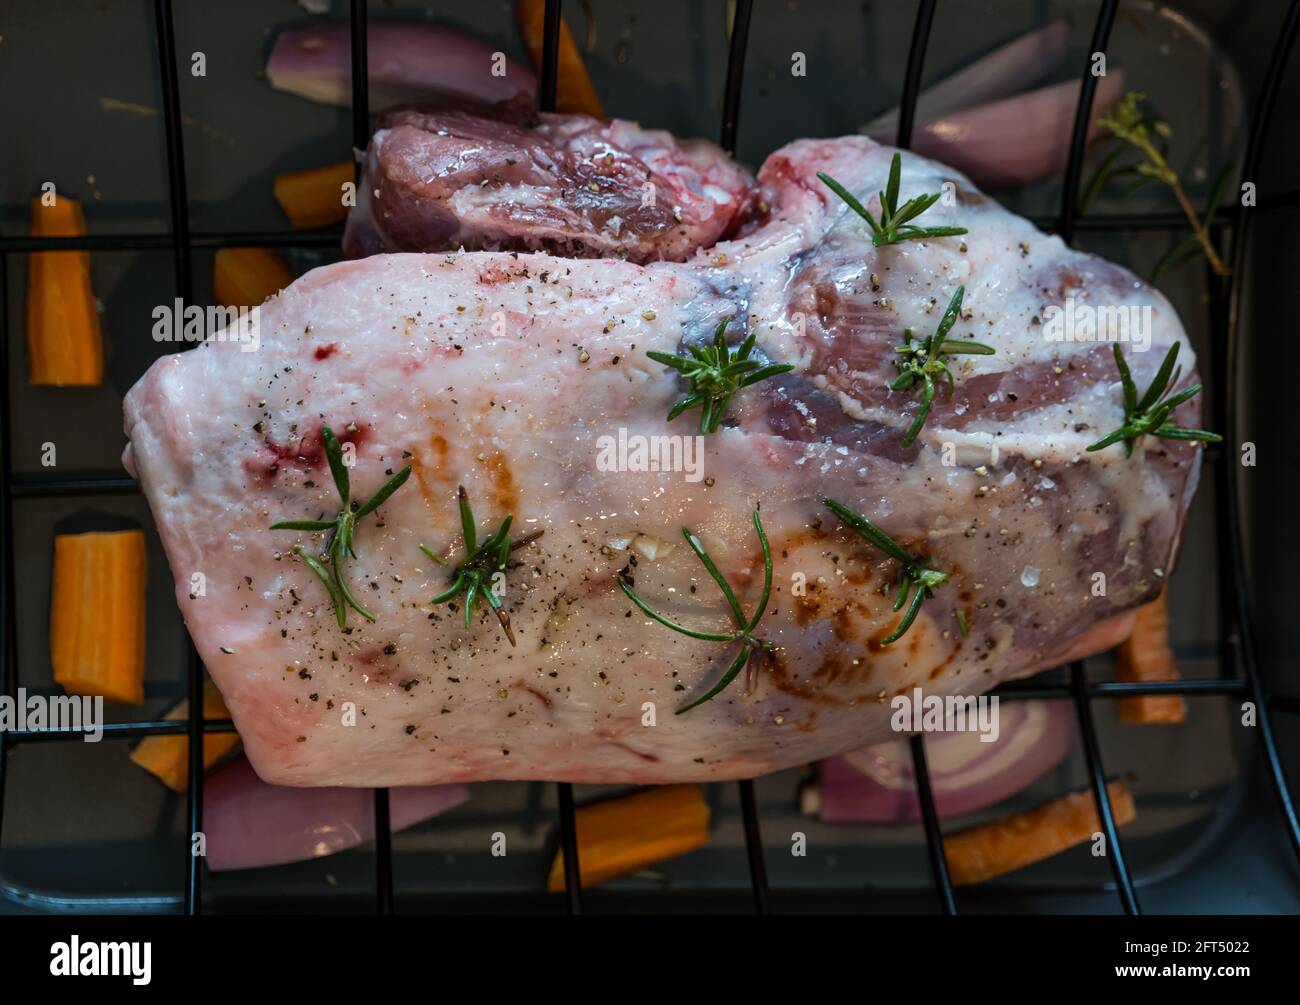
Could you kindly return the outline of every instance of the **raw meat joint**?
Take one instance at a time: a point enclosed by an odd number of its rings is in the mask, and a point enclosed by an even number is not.
[[[663,131],[647,130],[627,121],[538,113],[515,102],[498,108],[494,119],[459,111],[393,113],[385,119],[369,146],[357,210],[348,216],[344,252],[354,258],[385,251],[530,250],[583,258],[621,258],[641,263],[659,260],[680,261],[731,231],[747,208],[753,179],[707,141],[680,141]]]
[[[1140,396],[1174,344],[1182,344],[1173,394],[1196,383],[1194,356],[1169,302],[1130,272],[1038,232],[941,164],[903,153],[901,195],[947,192],[918,222],[968,233],[874,246],[866,223],[816,176],[823,171],[877,213],[895,151],[862,137],[794,142],[767,159],[754,186],[718,152],[622,123],[558,116],[488,127],[466,114],[393,116],[370,147],[367,188],[381,192],[348,221],[350,251],[437,247],[437,253],[380,254],[313,270],[262,306],[260,350],[217,341],[159,360],[126,397],[127,465],[142,480],[165,544],[188,626],[263,780],[297,786],[396,786],[493,779],[652,783],[751,777],[888,739],[894,694],[972,694],[1120,642],[1137,607],[1157,595],[1171,569],[1199,468],[1198,444],[1148,436],[1089,452],[1087,447],[1126,421],[1113,345],[1045,338],[1045,307],[1068,302],[1150,309],[1149,342],[1121,345]],[[686,375],[647,354],[696,359],[728,318],[723,339],[734,355],[749,335],[756,366],[793,365],[735,392],[694,473],[657,464],[599,463],[602,443],[674,444],[700,431],[699,407],[665,418],[692,387]],[[903,342],[934,333],[959,285],[965,293],[947,338],[987,344],[993,353],[948,355],[953,390],[940,373],[930,412],[908,443],[923,397],[919,385],[895,390]],[[700,633],[735,634],[729,605],[692,545],[712,560],[747,617],[755,615],[765,579],[756,508],[773,558],[771,597],[753,631],[756,660],[713,698],[681,711],[717,684],[741,646],[676,633],[635,607],[625,588],[660,615]],[[900,564],[824,504],[828,497],[881,529],[922,567],[943,572],[902,637],[894,597]],[[1196,398],[1181,402],[1170,421],[1196,426]],[[657,185],[655,205],[641,207],[641,177]],[[189,596],[193,572],[207,576],[206,596]]]

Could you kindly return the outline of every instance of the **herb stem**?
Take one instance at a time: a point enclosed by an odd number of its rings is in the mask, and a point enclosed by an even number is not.
[[[1209,265],[1217,276],[1226,276],[1230,274],[1230,269],[1225,265],[1214,247],[1207,230],[1202,224],[1194,208],[1176,177],[1171,186],[1174,196],[1187,217],[1195,235],[1205,254]]]
[[[1166,439],[1220,442],[1222,437],[1214,433],[1197,429],[1186,429],[1168,421],[1174,410],[1200,392],[1201,384],[1193,385],[1176,393],[1171,393],[1181,371],[1174,368],[1182,343],[1174,342],[1167,352],[1150,386],[1140,399],[1129,367],[1117,343],[1111,346],[1121,380],[1125,417],[1120,427],[1088,446],[1086,451],[1095,452],[1122,441],[1126,457],[1132,457],[1133,445],[1145,435],[1152,435]]]
[[[655,611],[639,597],[626,578],[620,575],[618,583],[623,592],[636,607],[657,622],[682,635],[704,641],[723,643],[739,643],[739,648],[724,673],[705,693],[678,708],[675,714],[683,714],[709,701],[726,689],[747,664],[753,669],[761,657],[771,655],[775,648],[771,642],[758,638],[755,634],[771,596],[773,568],[770,546],[761,522],[759,510],[755,509],[752,520],[759,540],[764,562],[764,579],[760,602],[751,617],[747,619],[733,589],[718,569],[698,538],[689,528],[683,527],[682,532],[689,546],[722,592],[736,628],[732,633],[707,632],[684,626]]]
[[[1112,135],[1136,148],[1147,159],[1131,168],[1144,179],[1153,179],[1168,186],[1189,222],[1196,240],[1200,245],[1215,275],[1226,276],[1231,272],[1214,248],[1206,225],[1199,217],[1182,187],[1177,173],[1170,166],[1165,156],[1153,138],[1153,134],[1165,140],[1172,133],[1167,123],[1150,119],[1144,114],[1139,106],[1146,96],[1144,92],[1128,91],[1109,115],[1098,118],[1098,125],[1110,131]],[[1113,155],[1103,165],[1095,179],[1098,191],[1114,163]]]

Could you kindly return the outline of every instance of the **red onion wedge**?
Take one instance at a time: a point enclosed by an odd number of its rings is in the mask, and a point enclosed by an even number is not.
[[[1038,84],[1049,76],[1062,61],[1068,37],[1068,23],[1063,19],[1058,19],[1045,26],[1024,34],[920,93],[917,114],[923,119],[934,119],[1021,92]],[[899,112],[896,107],[858,130],[884,142],[893,143]]]
[[[362,844],[374,837],[373,794],[369,788],[301,788],[274,786],[260,780],[244,757],[217,771],[204,784],[204,819],[209,869],[216,871],[263,867],[322,857]],[[391,826],[394,833],[448,810],[468,800],[468,786],[454,784],[390,789]]]
[[[954,166],[984,190],[997,190],[1027,185],[1061,173],[1066,165],[1080,84],[1075,80],[1029,90],[1053,72],[1064,56],[1068,33],[1066,21],[1056,20],[1005,45],[923,92],[918,101],[918,121],[911,141],[914,151]],[[1088,137],[1090,142],[1098,134],[1096,119],[1120,99],[1124,91],[1123,71],[1118,69],[1099,79]],[[899,115],[896,108],[859,129],[882,143],[894,143]]]
[[[1070,704],[1063,701],[1006,701],[999,704],[999,736],[994,742],[982,742],[977,731],[927,734],[926,756],[939,815],[952,817],[990,806],[1020,791],[1063,761],[1073,744],[1074,732]],[[821,761],[819,784],[808,808],[826,823],[911,823],[920,819],[909,743],[899,739]]]
[[[535,94],[536,77],[529,67],[505,57],[489,44],[457,30],[417,21],[372,20],[366,30],[371,111],[378,113],[398,106],[428,104],[443,101],[467,101],[491,104],[509,99],[520,93]],[[321,103],[345,107],[351,105],[350,25],[340,22],[301,22],[279,30],[265,70],[272,87]]]
[[[1027,185],[1065,171],[1080,83],[1072,80],[918,125],[913,135],[912,150],[945,163],[965,173],[975,184],[990,191]],[[1088,133],[1089,142],[1102,132],[1096,121],[1124,94],[1123,70],[1114,70],[1098,81]]]

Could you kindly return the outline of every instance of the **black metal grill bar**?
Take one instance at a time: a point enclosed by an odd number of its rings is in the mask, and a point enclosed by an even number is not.
[[[916,787],[932,874],[939,896],[941,908],[945,914],[957,914],[955,894],[950,878],[939,820],[929,776],[923,736],[915,736],[910,740]],[[935,12],[935,0],[920,0],[910,46],[895,145],[903,149],[910,149],[925,56]]]
[[[1275,743],[1268,710],[1300,714],[1300,698],[1267,695],[1256,657],[1241,534],[1235,464],[1221,464],[1220,558],[1231,562],[1245,676],[1144,683],[1112,681],[1088,682],[1081,663],[1071,664],[1069,686],[1008,684],[993,692],[1001,697],[1071,699],[1076,705],[1094,794],[1124,910],[1136,913],[1139,907],[1116,831],[1091,712],[1091,700],[1150,694],[1252,696],[1256,699],[1261,740],[1291,843],[1300,856],[1300,824]],[[155,24],[159,52],[168,166],[170,234],[93,235],[71,238],[0,237],[0,338],[7,347],[7,253],[62,250],[116,251],[171,250],[179,294],[188,301],[192,295],[192,249],[240,246],[331,247],[338,243],[340,231],[190,233],[171,0],[155,0]],[[11,399],[0,412],[0,600],[5,638],[0,646],[0,687],[11,696],[17,688],[12,501],[18,498],[133,492],[139,488],[130,478],[14,479],[10,451]],[[1222,333],[1224,392],[1218,396],[1228,443],[1236,443],[1235,388],[1241,291],[1240,276],[1255,212],[1300,203],[1300,191],[1260,200],[1249,216],[1237,205],[1219,212],[1218,234],[1231,229],[1233,276],[1224,295],[1211,279],[1211,314],[1216,334]],[[1077,204],[1089,115],[1096,86],[1088,62],[1083,75],[1059,217],[1033,222],[1070,240],[1077,232],[1180,231],[1189,226],[1182,214],[1164,213],[1078,217]],[[184,734],[189,737],[190,776],[187,805],[191,835],[201,831],[203,774],[200,735],[233,731],[232,721],[202,719],[203,669],[191,642],[188,648],[189,719],[104,724],[105,738]],[[1249,138],[1242,178],[1255,179],[1282,76],[1300,24],[1300,0],[1292,0],[1269,63]],[[931,867],[944,911],[956,912],[925,756],[924,738],[912,737],[912,751]],[[752,0],[739,0],[732,29],[723,106],[722,146],[734,151]],[[919,0],[899,119],[899,146],[907,146],[911,138],[925,54],[937,4],[934,0]],[[359,153],[369,141],[365,0],[352,0],[353,143]],[[766,912],[768,893],[758,811],[751,780],[738,783],[756,910]],[[566,865],[567,907],[579,914],[582,900],[572,785],[557,783],[562,854]],[[388,790],[375,790],[377,907],[385,914],[393,909],[391,826]],[[547,0],[538,107],[553,109],[558,70],[560,0]],[[67,730],[0,732],[0,840],[2,836],[8,748],[21,742],[80,739],[82,732]],[[185,910],[193,914],[201,910],[202,867],[187,843]],[[1102,0],[1090,53],[1104,52],[1119,0]],[[0,352],[0,387],[9,387],[8,354]]]
[[[173,249],[171,234],[141,233],[93,234],[64,237],[0,236],[0,252],[27,253],[45,251],[85,250],[95,252],[164,251]],[[303,230],[192,232],[189,243],[192,249],[209,250],[233,247],[339,247],[343,230],[331,228],[320,230]],[[1107,214],[1077,218],[1074,222],[1075,231],[1113,233],[1190,231],[1190,224],[1183,213],[1151,212],[1128,214]],[[1258,213],[1293,207],[1300,203],[1300,191],[1272,198],[1262,197],[1251,212]],[[1239,207],[1221,207],[1215,215],[1214,229],[1230,229],[1244,211]],[[1056,233],[1060,226],[1060,216],[1038,216],[1028,218],[1038,228],[1048,233]]]
[[[356,161],[360,163],[360,154],[368,147],[370,134],[369,121],[368,66],[368,13],[366,0],[350,0],[350,39],[352,139]]]
[[[140,486],[134,479],[127,476],[90,474],[78,476],[49,478],[43,477],[17,476],[10,481],[9,494],[11,498],[43,498],[85,495],[132,494],[140,492]],[[1204,449],[1204,462],[1217,462],[1223,459],[1224,453],[1212,444]]]
[[[746,779],[738,782],[750,880],[756,913],[760,915],[768,914],[768,886],[759,815],[752,780]]]
[[[1207,307],[1210,320],[1209,372],[1205,381],[1214,430],[1227,430],[1225,412],[1227,399],[1220,389],[1228,370],[1228,297],[1224,282],[1216,275],[1206,259],[1203,270],[1208,297]],[[1235,604],[1230,590],[1220,588],[1215,591],[1215,610],[1218,651],[1218,675],[1224,678],[1236,678],[1238,674],[1235,628]],[[1214,531],[1216,568],[1221,570],[1223,562],[1232,550],[1231,532],[1226,519],[1215,519]],[[1212,476],[1216,515],[1222,509],[1227,483],[1222,464],[1216,464]],[[1214,445],[1228,458],[1228,464],[1236,463],[1236,449],[1231,440]],[[1218,246],[1223,247],[1223,234],[1212,238]]]
[[[377,912],[382,915],[391,915],[394,911],[394,889],[393,878],[390,803],[390,792],[388,788],[375,788],[373,792],[373,809],[376,845],[376,866]]]
[[[368,76],[368,12],[366,0],[350,0],[350,52],[352,141],[355,163],[354,176],[359,185],[362,177],[361,160],[369,141],[370,127]],[[379,914],[392,914],[394,907],[391,855],[392,838],[388,789],[375,788],[373,792],[373,813],[376,868],[376,909]]]
[[[1267,689],[1258,663],[1240,517],[1238,490],[1238,464],[1228,463],[1218,466],[1221,490],[1219,511],[1228,528],[1227,539],[1232,588],[1236,604],[1236,625],[1244,671],[1255,696],[1259,737],[1269,768],[1270,778],[1294,853],[1300,859],[1300,820],[1273,734]],[[1225,443],[1232,446],[1238,443],[1238,418],[1235,405],[1240,343],[1241,276],[1244,269],[1253,215],[1244,214],[1232,242],[1225,328],[1222,333],[1225,345],[1223,424]],[[1300,0],[1292,0],[1279,31],[1256,107],[1241,178],[1258,182],[1263,150],[1281,82],[1300,27]]]
[[[8,256],[0,252],[0,384],[4,399],[0,406],[0,486],[5,490],[0,496],[0,629],[4,633],[0,641],[0,694],[12,699],[17,693],[17,640],[13,544],[14,534],[12,512],[13,504],[8,494],[12,476],[11,426],[13,397],[9,392],[10,383],[8,313]],[[0,846],[3,846],[6,784],[8,773],[8,757],[13,738],[9,731],[0,730]]]
[[[170,0],[155,0],[155,25],[159,51],[162,111],[167,155],[171,225],[177,294],[185,303],[193,299],[189,236],[189,213],[184,158],[179,89],[176,62],[177,54]],[[196,854],[195,839],[202,831],[203,775],[202,725],[203,721],[203,669],[191,640],[187,636],[188,738],[187,822],[184,905],[185,912],[192,915],[201,913],[203,869],[200,855]]]
[[[1073,241],[1078,213],[1079,191],[1087,145],[1088,130],[1098,79],[1092,72],[1094,56],[1106,53],[1118,6],[1118,0],[1102,0],[1083,69],[1062,196],[1059,235],[1068,243]],[[1070,666],[1070,680],[1082,737],[1094,799],[1107,841],[1106,852],[1114,873],[1121,902],[1126,914],[1136,914],[1140,912],[1114,820],[1099,747],[1095,734],[1082,661]]]
[[[152,251],[170,250],[174,242],[169,234],[142,233],[138,234],[91,234],[72,237],[42,237],[16,236],[0,238],[0,252],[26,252],[80,250],[103,252]],[[312,231],[203,232],[191,234],[190,247],[197,249],[214,249],[249,246],[284,247],[339,247],[343,231],[335,229]]]
[[[196,915],[202,912],[203,863],[194,843],[203,828],[203,797],[205,780],[204,735],[204,667],[191,638],[187,634],[185,643],[189,701],[186,725],[188,770],[187,775],[187,810],[188,832],[185,844],[187,859],[184,903],[187,914]]]
[[[1192,697],[1249,695],[1253,693],[1249,681],[1241,678],[1192,678],[1172,681],[1133,682],[1125,681],[1094,681],[1086,684],[1085,691],[1091,700],[1174,695]],[[178,735],[188,732],[187,722],[180,720],[144,720],[133,722],[108,723],[101,726],[105,739],[132,738],[161,735]],[[1068,685],[1007,684],[988,693],[1006,700],[1072,700],[1076,692]],[[11,743],[44,742],[78,739],[88,731],[83,729],[24,729],[7,731]],[[1270,696],[1269,705],[1276,711],[1300,714],[1300,699],[1288,696]],[[236,731],[231,719],[205,719],[202,729],[204,733],[224,733]]]
[[[77,478],[41,479],[16,478],[9,481],[8,493],[11,498],[43,498],[85,495],[132,494],[139,493],[139,485],[133,478],[118,476],[92,477]]]
[[[919,0],[906,69],[896,136],[896,146],[903,149],[910,149],[923,71],[923,66],[936,7],[936,0]]]
[[[561,19],[562,13],[560,0],[546,0],[544,7],[543,44],[537,96],[539,111],[555,111],[558,87],[558,52],[562,23]]]
[[[187,735],[190,727],[187,719],[151,720],[135,722],[104,723],[101,727],[104,740],[119,739],[134,739],[150,736]],[[60,728],[56,729],[26,729],[9,731],[8,735],[14,744],[34,742],[64,742],[78,740],[90,731],[86,729]],[[233,721],[228,719],[205,719],[200,729],[204,735],[236,732]]]
[[[911,737],[910,742],[913,770],[925,833],[928,858],[943,913],[949,915],[958,914],[954,891],[949,872],[940,824],[929,774],[923,733]]]
[[[565,871],[565,888],[566,904],[569,914],[574,915],[582,913],[583,904],[575,809],[572,784],[568,783],[556,783],[560,837],[560,845]]]
[[[720,132],[720,146],[729,154],[734,154],[738,132],[740,103],[743,90],[744,71],[753,4],[751,0],[739,0],[734,10],[724,82],[724,91]],[[768,914],[769,892],[760,824],[752,779],[737,782],[741,810],[749,875],[756,914]]]
[[[1082,661],[1071,664],[1070,674],[1079,726],[1089,771],[1089,779],[1106,842],[1106,856],[1110,863],[1125,914],[1134,915],[1141,913],[1116,826],[1092,716],[1091,707],[1086,691],[1086,679]]]
[[[1118,7],[1118,0],[1102,0],[1081,78],[1081,87],[1073,127],[1070,150],[1063,188],[1061,211],[1058,233],[1068,243],[1074,240],[1084,157],[1086,153],[1088,128],[1098,80],[1091,70],[1094,54],[1105,53]]]
[[[560,849],[565,868],[565,906],[570,915],[582,914],[583,903],[575,806],[573,788],[570,783],[556,783]],[[562,23],[561,0],[546,0],[544,7],[544,28],[537,100],[539,111],[555,111],[558,86],[558,54]]]
[[[192,284],[189,244],[188,200],[180,116],[179,86],[176,67],[176,49],[170,0],[155,0],[155,16],[160,62],[161,96],[167,157],[171,229],[170,244],[173,254],[177,288],[180,296],[187,301],[191,298]]]
[[[725,79],[720,141],[720,146],[730,155],[734,155],[739,119],[739,110],[743,87],[744,68],[752,10],[752,0],[739,0],[735,8],[732,24]]]
[[[140,492],[140,487],[134,479],[125,476],[92,474],[63,478],[36,478],[28,476],[18,476],[10,480],[7,495],[12,499],[30,499],[78,496],[119,495],[132,495]],[[1204,450],[1204,461],[1214,463],[1221,461],[1226,454],[1212,445]]]
[[[1238,678],[1192,678],[1169,681],[1109,681],[1091,682],[1086,685],[1086,694],[1091,699],[1167,695],[1177,695],[1191,697],[1209,695],[1236,695],[1249,693],[1248,681]],[[1026,684],[1005,684],[994,690],[990,694],[1010,699],[1045,698],[1073,698],[1074,688],[1064,685]]]

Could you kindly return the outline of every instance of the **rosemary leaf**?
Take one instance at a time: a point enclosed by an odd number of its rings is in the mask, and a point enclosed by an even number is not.
[[[1096,452],[1119,442],[1123,443],[1126,456],[1131,457],[1134,445],[1142,436],[1149,435],[1172,440],[1192,440],[1206,442],[1220,442],[1223,437],[1208,431],[1184,428],[1166,421],[1174,410],[1200,392],[1200,383],[1173,394],[1168,393],[1177,383],[1178,375],[1175,366],[1181,343],[1175,342],[1170,346],[1151,384],[1140,399],[1128,365],[1118,344],[1111,345],[1123,388],[1124,420],[1121,426],[1088,446],[1087,451]]]
[[[898,586],[893,605],[894,612],[907,608],[895,629],[880,642],[882,646],[891,644],[903,636],[915,621],[925,600],[933,598],[933,589],[950,579],[949,574],[929,567],[924,558],[911,555],[892,538],[865,517],[834,499],[824,497],[823,502],[840,520],[861,537],[898,562],[901,567]],[[959,624],[963,624],[964,615],[959,613]]]
[[[951,355],[993,355],[997,350],[986,344],[966,339],[951,339],[947,337],[959,317],[964,296],[964,286],[958,286],[933,334],[919,342],[914,339],[911,329],[905,330],[905,343],[895,347],[897,375],[887,386],[892,391],[907,391],[919,384],[922,388],[920,405],[903,439],[904,445],[911,445],[919,434],[930,412],[936,392],[935,380],[940,377],[946,382],[947,394],[950,398],[956,384],[948,363]]]
[[[476,603],[481,596],[494,613],[512,648],[517,644],[509,617],[500,598],[492,588],[493,578],[507,571],[510,552],[541,537],[544,531],[534,531],[513,542],[508,538],[513,516],[507,515],[493,534],[480,543],[478,539],[477,526],[465,487],[460,485],[457,492],[457,502],[466,557],[453,568],[451,584],[448,589],[432,598],[431,602],[434,606],[449,602],[463,593],[465,627],[471,630]],[[445,566],[450,563],[423,545],[419,549],[436,564]]]
[[[672,421],[689,409],[701,407],[700,434],[710,434],[718,430],[733,396],[740,389],[794,369],[793,364],[770,364],[764,367],[761,361],[750,357],[757,337],[752,333],[735,349],[727,345],[725,331],[730,319],[724,319],[717,327],[711,344],[703,347],[688,344],[688,356],[673,355],[652,350],[645,353],[649,358],[679,372],[688,382],[688,392],[670,408],[666,421]]]
[[[877,247],[909,240],[965,235],[968,231],[964,228],[955,226],[919,227],[910,223],[934,205],[941,198],[941,193],[929,193],[914,197],[898,207],[901,170],[901,155],[897,152],[892,156],[886,190],[879,193],[881,208],[879,222],[845,186],[823,171],[816,176],[869,225],[873,245]]]
[[[354,542],[356,522],[375,510],[405,483],[411,472],[409,464],[394,475],[361,507],[354,509],[352,504],[350,477],[339,440],[329,426],[325,425],[321,430],[328,465],[341,503],[340,510],[333,520],[284,520],[271,524],[269,529],[320,532],[329,532],[320,559],[310,555],[300,545],[292,549],[323,582],[328,592],[340,629],[346,628],[346,611],[349,607],[368,620],[375,621],[375,615],[363,606],[351,592],[343,575],[344,558],[356,558]]]

